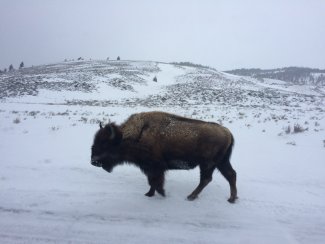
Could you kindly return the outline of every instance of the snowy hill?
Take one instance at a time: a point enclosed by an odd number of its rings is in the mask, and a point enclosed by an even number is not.
[[[301,84],[266,78],[239,76],[204,67],[144,61],[77,61],[38,66],[0,74],[0,152],[2,156],[0,175],[0,243],[153,243],[303,243],[324,243],[325,229],[325,89],[323,85],[308,82]],[[199,119],[221,123],[233,132],[236,143],[231,161],[238,175],[238,187],[239,201],[233,206],[226,201],[229,191],[227,183],[217,171],[213,180],[196,201],[190,202],[185,199],[198,183],[200,171],[169,171],[166,177],[166,198],[159,197],[148,198],[143,195],[147,189],[146,179],[139,169],[128,165],[117,167],[111,175],[90,165],[90,147],[99,122],[113,121],[121,123],[134,112],[160,110]]]

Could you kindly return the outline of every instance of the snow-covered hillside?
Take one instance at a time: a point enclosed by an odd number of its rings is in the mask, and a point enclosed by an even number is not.
[[[158,62],[130,61],[79,61],[32,67],[0,75],[0,152],[2,156],[0,175],[0,243],[224,243],[325,243],[325,90],[324,86],[299,85],[271,79],[257,79],[232,75],[207,68],[183,66]],[[112,174],[90,165],[90,147],[99,122],[113,121],[121,123],[134,112],[160,110],[199,119],[221,123],[234,132],[235,146],[231,161],[238,175],[238,202],[232,205],[226,201],[229,194],[228,184],[217,171],[214,175],[214,179],[196,201],[190,202],[185,199],[199,181],[199,169],[188,171],[169,171],[166,177],[166,199],[159,196],[148,198],[143,195],[148,188],[145,176],[135,167],[127,165],[116,168]]]

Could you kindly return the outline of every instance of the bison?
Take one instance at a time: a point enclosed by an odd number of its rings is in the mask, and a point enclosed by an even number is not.
[[[230,187],[230,195],[229,202],[234,203],[237,198],[236,179],[236,172],[232,167],[229,160],[231,155],[234,139],[230,131],[226,128],[216,123],[197,120],[162,112],[144,112],[131,115],[123,124],[117,125],[114,123],[110,123],[103,127],[100,122],[100,128],[95,135],[93,144],[91,150],[91,164],[98,167],[102,167],[106,171],[111,172],[115,166],[125,163],[131,163],[139,167],[147,177],[150,188],[145,195],[149,197],[153,196],[157,190],[160,195],[165,196],[164,183],[164,175],[167,170],[178,169],[192,169],[199,165],[200,169],[200,180],[199,184],[193,192],[188,196],[188,200],[194,200],[212,179],[213,172],[217,168],[229,183]]]

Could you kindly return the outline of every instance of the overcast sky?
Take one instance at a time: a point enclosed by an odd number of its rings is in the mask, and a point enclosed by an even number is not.
[[[96,59],[115,59],[119,55],[123,59],[165,61],[188,61],[211,66],[221,70],[240,68],[271,68],[289,66],[305,66],[325,69],[325,0],[317,0],[199,0],[195,1],[187,0],[101,0],[0,0],[0,70],[12,64],[17,67],[22,60],[26,66],[58,62],[68,59],[82,57]]]

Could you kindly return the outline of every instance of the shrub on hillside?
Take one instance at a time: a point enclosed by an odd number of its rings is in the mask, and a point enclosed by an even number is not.
[[[308,128],[304,128],[299,124],[298,123],[294,125],[293,129],[293,133],[301,133],[307,130],[308,130]]]

